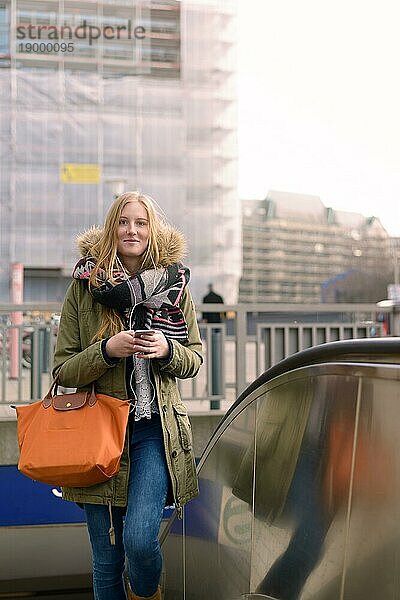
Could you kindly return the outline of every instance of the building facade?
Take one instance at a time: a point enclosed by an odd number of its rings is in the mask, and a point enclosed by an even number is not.
[[[188,264],[192,270],[192,289],[196,300],[204,294],[209,281],[218,281],[218,287],[228,301],[234,301],[241,270],[240,209],[237,193],[237,174],[235,71],[235,29],[236,9],[234,0],[136,0],[104,0],[100,2],[69,0],[0,0],[0,302],[9,300],[10,265],[23,262],[25,301],[61,300],[70,279],[71,269],[76,259],[75,235],[93,224],[101,224],[114,195],[125,190],[139,189],[155,198],[166,217],[186,234],[188,241]]]
[[[240,283],[239,298],[241,302],[306,303],[356,301],[374,302],[386,297],[387,285],[393,278],[393,266],[390,237],[378,219],[374,217],[368,218],[360,214],[334,210],[324,205],[319,197],[290,193],[270,191],[265,200],[257,201],[251,200],[243,201],[243,273]]]

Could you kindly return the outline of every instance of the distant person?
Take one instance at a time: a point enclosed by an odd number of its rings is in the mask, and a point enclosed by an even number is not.
[[[213,284],[209,282],[208,286],[209,292],[203,298],[203,303],[212,303],[217,304],[215,303],[223,304],[224,300],[222,296],[216,293],[213,289]],[[221,323],[225,317],[225,313],[217,312],[208,312],[202,314],[203,320],[208,323]]]

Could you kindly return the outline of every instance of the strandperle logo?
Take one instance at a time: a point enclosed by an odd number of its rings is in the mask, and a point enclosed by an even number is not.
[[[40,25],[36,24],[18,25],[16,29],[16,37],[18,40],[43,41],[88,40],[90,45],[101,38],[105,40],[143,40],[146,36],[146,31],[144,27],[140,25],[133,26],[132,22],[129,18],[125,25],[104,25],[100,27],[95,25],[89,25],[85,18],[80,26],[73,27],[66,25],[57,26],[53,25]]]

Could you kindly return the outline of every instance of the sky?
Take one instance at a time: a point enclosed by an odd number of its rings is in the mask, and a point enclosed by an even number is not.
[[[275,190],[317,195],[326,206],[378,217],[391,235],[400,235],[400,77],[399,70],[400,48],[400,0],[238,0],[238,36],[239,193],[241,198],[263,199],[269,190]]]

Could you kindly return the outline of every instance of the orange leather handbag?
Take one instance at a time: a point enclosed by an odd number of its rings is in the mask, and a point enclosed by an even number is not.
[[[80,487],[87,487],[107,480],[118,473],[124,444],[129,413],[129,402],[103,394],[95,393],[94,384],[89,392],[82,391],[71,394],[57,395],[57,380],[55,380],[44,399],[27,406],[16,407],[18,439],[20,454],[18,469],[32,479],[55,486]]]

